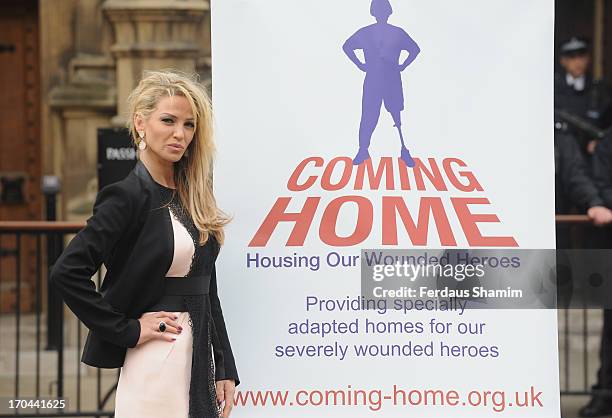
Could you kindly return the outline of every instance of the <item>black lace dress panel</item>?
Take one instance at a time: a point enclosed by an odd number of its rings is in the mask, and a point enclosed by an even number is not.
[[[219,418],[219,409],[217,408],[215,382],[215,366],[212,343],[213,333],[210,298],[208,294],[199,294],[195,295],[182,295],[183,309],[189,313],[189,321],[193,334],[191,378],[189,392],[189,418]],[[184,277],[209,281],[206,286],[210,283],[210,275],[219,250],[217,242],[212,235],[204,246],[199,246],[199,232],[188,212],[182,204],[177,191],[159,184],[162,201],[187,230],[193,241],[195,250],[193,254],[188,272]],[[167,278],[164,280],[185,280],[182,278]]]

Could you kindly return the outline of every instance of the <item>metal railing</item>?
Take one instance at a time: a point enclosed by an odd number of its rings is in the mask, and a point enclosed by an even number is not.
[[[591,388],[595,382],[597,370],[599,366],[599,348],[602,328],[601,323],[602,309],[585,308],[579,309],[573,308],[571,309],[559,309],[559,350],[561,389],[561,395],[569,396],[576,395],[581,396],[594,394],[595,392],[609,394],[609,390]],[[585,235],[590,229],[601,228],[592,225],[590,218],[586,215],[556,215],[556,224],[580,229]],[[582,248],[584,243],[577,242],[577,246]],[[596,354],[594,359],[590,358],[591,354]],[[608,229],[612,235],[611,227],[604,227]]]
[[[72,321],[66,322],[64,316],[64,304],[48,277],[53,264],[64,248],[64,239],[67,235],[76,233],[85,226],[85,222],[13,221],[0,221],[0,355],[4,361],[0,361],[0,397],[5,402],[10,399],[67,399],[67,404],[65,409],[32,409],[6,410],[7,405],[0,405],[0,417],[104,417],[115,416],[110,400],[116,388],[119,370],[110,370],[91,367],[80,362],[83,338],[86,332],[84,325],[73,316]],[[24,288],[33,292],[33,303],[27,303],[28,293],[23,292]],[[96,274],[96,281],[99,289],[103,274],[99,270]],[[73,342],[67,347],[65,343],[68,334]],[[66,323],[75,326],[67,329]],[[67,360],[73,354],[75,359]]]

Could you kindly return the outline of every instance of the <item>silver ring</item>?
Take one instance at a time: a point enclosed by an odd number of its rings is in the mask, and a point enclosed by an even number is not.
[[[158,330],[161,332],[164,332],[166,329],[166,323],[164,321],[160,321],[158,326]]]

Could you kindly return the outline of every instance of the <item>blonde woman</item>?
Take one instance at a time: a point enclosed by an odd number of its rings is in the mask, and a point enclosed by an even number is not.
[[[75,236],[55,263],[50,278],[70,308],[89,329],[82,357],[82,362],[96,367],[115,368],[121,367],[115,402],[115,418],[193,418],[228,417],[231,411],[234,392],[239,380],[218,296],[215,261],[224,239],[223,229],[229,220],[216,205],[211,178],[214,150],[211,103],[205,90],[195,77],[173,71],[151,71],[146,73],[129,97],[129,128],[138,150],[138,159],[134,168],[124,180],[105,186],[97,195],[92,216],[87,221],[87,226]],[[107,271],[99,293],[90,279],[103,262]]]

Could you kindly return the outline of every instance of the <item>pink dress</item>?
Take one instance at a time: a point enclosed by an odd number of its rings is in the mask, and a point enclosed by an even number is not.
[[[150,340],[145,343],[132,348],[128,348],[123,367],[121,367],[115,401],[115,418],[188,418],[189,394],[192,360],[192,331],[189,321],[189,312],[173,312],[178,315],[177,321],[183,328],[181,334],[169,333],[178,339],[173,342],[157,339]],[[193,241],[185,227],[170,210],[175,244],[172,265],[165,276],[178,280],[187,275],[195,249]],[[157,312],[146,312],[142,315],[152,315]]]

